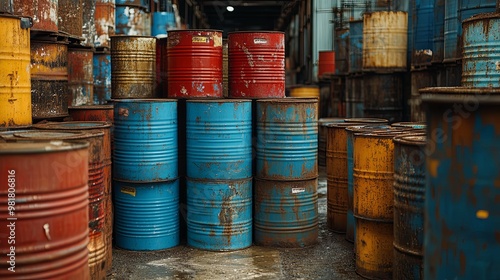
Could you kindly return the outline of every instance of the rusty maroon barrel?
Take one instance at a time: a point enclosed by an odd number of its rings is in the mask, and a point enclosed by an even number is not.
[[[168,96],[175,98],[206,97],[223,97],[223,79],[222,72],[223,68],[222,57],[222,31],[214,30],[171,30],[168,36],[167,56],[168,64],[167,74],[168,80]]]
[[[281,98],[285,96],[285,33],[276,31],[263,31],[259,32],[233,32],[228,35],[229,62],[229,96],[239,98]]]
[[[0,180],[4,186],[0,192],[0,204],[3,206],[0,211],[0,235],[4,241],[0,245],[0,279],[89,279],[88,256],[88,188],[87,184],[88,172],[88,144],[83,142],[77,143],[68,143],[57,141],[48,143],[0,143]],[[15,244],[11,242],[10,246],[6,240],[15,240]],[[8,205],[13,206],[9,210]]]
[[[80,46],[76,47],[73,46],[68,49],[68,81],[69,95],[68,106],[93,105],[93,48]]]
[[[74,121],[105,121],[113,124],[113,105],[91,105],[87,106],[69,107],[68,109],[70,115]]]
[[[320,78],[324,75],[334,74],[335,72],[335,52],[333,51],[319,51],[318,58],[318,78]]]
[[[57,0],[58,4],[58,13],[57,11],[58,19],[58,27],[59,31],[67,32],[70,36],[82,37],[83,33],[83,17],[82,0]]]
[[[58,32],[58,0],[39,0],[35,1],[29,0],[12,0],[14,13],[14,15],[31,17],[33,21],[32,31],[41,31]]]
[[[95,17],[96,33],[96,37],[93,45],[97,48],[110,47],[110,36],[115,35],[115,1],[111,0],[97,0],[95,4]]]
[[[111,36],[111,73],[112,99],[140,98],[147,98],[154,97],[155,93],[154,89],[155,85],[156,65],[156,38],[147,36]]]
[[[15,141],[19,142],[32,141],[38,142],[43,141],[60,140],[64,141],[77,140],[85,141],[89,142],[88,171],[88,193],[89,241],[88,245],[90,276],[94,279],[102,279],[103,271],[106,261],[103,252],[104,241],[105,205],[104,197],[105,187],[104,183],[105,179],[103,164],[104,155],[103,150],[104,133],[100,131],[91,130],[83,132],[47,130],[32,130],[34,131],[14,133],[12,138],[8,141]]]
[[[344,122],[344,118],[322,118],[318,120],[318,132],[319,130],[318,137],[318,165],[321,166],[326,166],[326,147],[327,143],[326,126],[327,125],[331,123],[342,123]]]
[[[67,43],[61,42],[37,41],[31,40],[31,89],[32,115],[33,119],[45,119],[66,117],[68,113],[68,47]]]

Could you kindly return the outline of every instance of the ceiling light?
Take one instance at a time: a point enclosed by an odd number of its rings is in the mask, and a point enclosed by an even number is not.
[[[234,11],[234,7],[229,5],[226,7],[227,11],[232,12]]]

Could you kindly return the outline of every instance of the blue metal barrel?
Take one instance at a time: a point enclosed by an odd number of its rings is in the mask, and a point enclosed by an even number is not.
[[[412,23],[413,36],[412,45],[409,46],[412,50],[412,65],[423,65],[430,64],[432,57],[433,41],[434,19],[434,5],[436,0],[417,0],[413,5],[412,13],[413,25]]]
[[[457,88],[432,88],[421,91],[423,103],[428,106],[427,117],[427,129],[429,133],[426,149],[427,181],[425,197],[424,224],[424,279],[500,279],[500,208],[498,204],[500,200],[499,174],[498,169],[500,165],[500,115],[500,89]]]
[[[394,245],[393,279],[423,279],[423,237],[425,185],[426,171],[425,152],[426,138],[425,134],[414,134],[416,135],[399,136],[394,138]]]
[[[178,180],[174,180],[161,182],[150,182],[136,183],[117,180],[113,180],[114,216],[114,230],[115,236],[114,240],[116,245],[121,248],[131,250],[159,250],[173,247],[179,245],[179,213],[178,209],[179,205],[179,184]]]
[[[358,73],[362,71],[363,57],[363,20],[359,20],[355,21],[349,21],[349,49],[348,47],[349,54],[349,59],[348,63],[349,73]]]
[[[111,56],[110,52],[99,52],[95,51],[93,58],[93,72],[94,86],[93,105],[100,105],[107,104],[107,102],[111,100]]]
[[[121,5],[117,4],[115,10],[115,35],[129,35],[148,36],[151,34],[151,30],[149,14],[142,8],[140,7],[126,5]]]
[[[113,179],[142,182],[171,180],[177,178],[178,174],[177,109],[177,100],[161,99],[124,99],[114,101],[114,141],[113,164]]]
[[[223,180],[248,178],[252,177],[252,100],[225,99],[217,100],[187,100],[186,105],[186,139],[187,177],[195,179],[219,179]]]
[[[114,1],[116,5],[125,5],[135,7],[139,7],[145,9],[149,9],[149,5],[150,1],[148,0],[116,0]]]
[[[444,33],[445,11],[445,0],[435,0],[434,5],[434,29],[433,34],[432,63],[442,63],[444,56]]]
[[[493,14],[481,15],[470,19],[463,22],[463,50],[462,73],[462,86],[467,87],[500,87],[500,65],[499,61],[500,55],[500,38],[498,35],[500,28],[500,13]]]
[[[252,242],[252,178],[237,180],[200,180],[187,178],[187,245],[201,249],[215,251],[224,251],[242,249],[251,246]]]
[[[175,16],[173,12],[154,12],[153,14],[153,18],[151,34],[152,36],[167,35],[168,31],[169,30],[177,27],[176,26]]]
[[[268,99],[257,100],[256,113],[257,125],[256,132],[257,136],[256,159],[256,176],[262,179],[279,180],[300,180],[316,178],[318,175],[317,154],[318,136],[318,99],[312,98],[288,98],[284,99]]]
[[[254,205],[254,239],[256,244],[266,246],[289,247],[302,247],[315,244],[318,238],[318,207],[317,202],[318,198],[317,189],[318,182],[317,179],[290,181],[278,181],[264,180],[255,178]]]

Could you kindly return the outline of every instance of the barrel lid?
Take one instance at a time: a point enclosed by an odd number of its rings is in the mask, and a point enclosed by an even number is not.
[[[483,13],[477,14],[462,21],[462,24],[470,23],[470,22],[483,20],[488,19],[500,19],[500,13],[498,12],[492,12],[488,13]]]
[[[320,98],[314,97],[297,98],[295,97],[288,97],[284,98],[275,98],[263,99],[259,99],[258,98],[257,103],[317,103],[319,99]]]
[[[203,99],[190,99],[185,102],[190,103],[248,103],[246,102],[251,103],[252,100],[248,99],[224,99],[218,98],[220,99],[215,98],[211,98],[209,99],[205,98]]]
[[[72,143],[61,141],[50,141],[48,142],[37,142],[39,143],[23,142],[0,143],[0,154],[15,154],[36,153],[55,152],[87,148],[90,144],[86,142],[70,142]]]
[[[284,32],[280,31],[272,31],[261,30],[257,31],[237,31],[229,32],[228,35],[239,34],[252,34],[250,33],[260,34],[264,33],[265,34],[285,34]]]
[[[223,32],[222,30],[212,29],[186,29],[182,30],[178,29],[180,30],[169,30],[168,33],[183,33],[200,32],[218,32],[222,33]]]
[[[324,126],[332,128],[340,128],[345,129],[347,127],[352,127],[354,125],[366,125],[366,124],[359,123],[359,124],[354,123],[339,122],[335,123],[329,123],[324,125]]]
[[[85,139],[96,136],[102,136],[105,134],[102,132],[84,132],[86,133],[81,132],[73,131],[75,132],[67,131],[44,131],[34,131],[15,133],[13,134],[14,140],[18,139],[31,140],[72,140]]]
[[[428,88],[420,89],[421,98],[423,103],[438,103],[447,104],[456,103],[465,104],[470,107],[474,107],[477,103],[496,104],[500,104],[500,88],[478,88],[456,87],[434,87],[432,88]]]
[[[378,123],[369,124],[363,123],[365,124],[353,123],[351,124],[353,125],[346,127],[346,131],[354,133],[356,133],[373,130],[380,130],[389,128],[390,126],[386,124],[376,124]]]
[[[92,105],[74,106],[69,106],[68,109],[71,110],[113,110],[113,106],[114,107],[111,103],[111,105]]]
[[[404,134],[405,135],[414,133],[414,130],[410,128],[396,127],[388,127],[387,129],[383,129],[379,130],[375,129],[367,131],[361,131],[357,133],[354,133],[355,137],[362,137],[381,138],[392,138],[396,136]]]
[[[426,123],[424,122],[397,122],[399,123],[395,123],[391,124],[391,126],[396,127],[406,127],[416,129],[425,129],[426,127]]]
[[[102,121],[70,121],[66,122],[53,122],[38,124],[32,126],[37,129],[50,130],[86,130],[97,129],[110,128],[112,124],[108,122]]]
[[[129,35],[118,34],[114,35],[109,35],[110,39],[118,38],[116,39],[125,38],[139,38],[152,39],[156,39],[156,37],[154,36],[135,35]]]
[[[332,123],[344,123],[344,118],[320,118],[318,121],[319,125],[321,126],[325,126]]]
[[[348,123],[364,123],[368,124],[373,123],[388,123],[388,121],[387,119],[373,118],[346,118],[344,121]]]
[[[153,103],[151,102],[160,103],[177,102],[177,99],[166,99],[152,98],[150,99],[114,99],[113,102],[116,105],[120,103]]]
[[[414,134],[410,134],[402,135],[394,137],[393,141],[396,143],[411,145],[420,146],[425,146],[426,144],[426,135],[421,133],[412,133]]]

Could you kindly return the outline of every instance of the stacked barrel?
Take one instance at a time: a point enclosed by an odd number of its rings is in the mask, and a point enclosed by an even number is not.
[[[151,36],[151,15],[150,10],[149,1],[141,0],[115,0],[116,7],[115,8],[115,31],[117,35],[140,36]]]

